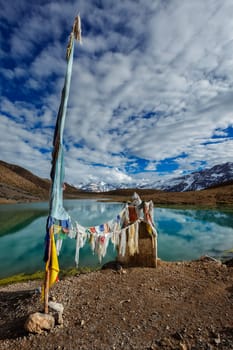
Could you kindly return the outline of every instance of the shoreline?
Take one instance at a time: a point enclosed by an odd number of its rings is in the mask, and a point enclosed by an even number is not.
[[[0,279],[0,288],[10,285],[13,285],[35,281],[39,281],[43,282],[45,271],[38,270],[31,274],[20,273],[18,274],[6,277]],[[172,261],[162,260],[158,257],[158,265],[167,264],[174,266],[182,264],[191,264],[198,261],[205,261],[214,262],[218,264],[227,265],[233,263],[233,257],[225,259],[221,258],[216,258],[208,255],[204,255],[196,259],[188,260],[180,260]],[[106,269],[102,267],[87,267],[75,268],[77,267],[61,269],[59,272],[59,280],[62,280],[68,277],[71,277],[83,274],[87,274],[93,272],[95,272]],[[128,268],[148,268],[141,266],[129,266]],[[105,265],[113,264],[117,261],[110,261]],[[151,267],[152,269],[156,269],[155,267]]]
[[[161,208],[182,209],[194,209],[200,208],[204,210],[213,209],[220,210],[224,210],[224,209],[228,210],[233,211],[233,203],[223,203],[219,204],[213,203],[202,203],[198,202],[188,203],[173,202],[169,201],[164,203],[157,200],[152,199],[154,206]],[[105,199],[100,196],[90,196],[89,195],[85,196],[68,198],[64,198],[63,201],[70,200],[95,200],[98,202],[102,202],[109,203],[107,202],[125,203],[130,201],[132,197],[121,197],[109,196]],[[33,200],[20,200],[6,199],[0,198],[0,205],[23,204],[30,204],[43,202],[44,203],[49,203],[49,199],[40,199],[40,198]],[[145,200],[149,200],[149,196]]]

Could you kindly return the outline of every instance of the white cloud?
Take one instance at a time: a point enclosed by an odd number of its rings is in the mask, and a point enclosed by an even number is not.
[[[189,170],[196,170],[194,165],[204,161],[209,166],[231,160],[232,141],[223,130],[232,125],[233,62],[232,43],[233,24],[231,18],[233,6],[229,0],[221,3],[213,0],[189,2],[185,1],[144,1],[103,2],[103,8],[98,8],[95,2],[81,0],[78,5],[72,2],[38,2],[32,6],[23,1],[19,7],[3,4],[1,16],[6,29],[7,23],[12,22],[9,40],[11,65],[1,65],[2,78],[11,81],[12,92],[8,89],[1,99],[1,110],[3,117],[12,116],[8,123],[16,123],[9,134],[3,135],[2,156],[4,160],[17,163],[19,149],[24,166],[32,161],[30,168],[38,173],[37,161],[43,164],[47,175],[49,164],[45,165],[50,154],[39,151],[39,147],[47,151],[51,150],[52,132],[50,128],[54,126],[64,80],[65,66],[65,48],[73,19],[79,9],[83,20],[83,45],[76,47],[68,111],[65,130],[67,177],[76,184],[86,178],[107,179],[130,182],[133,175],[127,173],[127,165],[138,165],[137,159],[142,157],[145,167],[137,177],[157,177],[156,165],[166,159],[177,157],[178,168],[174,174]],[[18,140],[20,147],[17,151],[12,148],[7,150],[7,144],[11,138]],[[213,135],[223,136],[219,142],[212,142]],[[16,93],[16,84],[25,94]],[[183,159],[180,154],[187,154]]]

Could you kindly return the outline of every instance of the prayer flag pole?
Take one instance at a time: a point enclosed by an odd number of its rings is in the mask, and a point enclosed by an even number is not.
[[[48,309],[49,289],[54,282],[55,282],[58,275],[59,269],[54,237],[54,225],[57,219],[61,222],[60,226],[65,228],[69,227],[69,216],[63,206],[63,192],[64,172],[63,149],[63,136],[70,86],[73,60],[74,44],[74,38],[81,43],[81,22],[79,14],[75,19],[69,40],[66,52],[67,67],[66,72],[64,86],[62,91],[61,100],[58,113],[57,118],[53,141],[52,164],[50,175],[52,181],[50,195],[50,201],[49,214],[46,226],[46,244],[44,260],[46,262],[44,286],[43,290],[44,294],[44,312],[48,314]]]
[[[44,285],[44,313],[48,314],[48,307],[49,289],[50,271],[50,270],[46,267],[50,265],[51,257],[51,240],[49,236],[48,247],[48,260],[46,264],[45,278]],[[49,235],[50,237],[50,234]]]

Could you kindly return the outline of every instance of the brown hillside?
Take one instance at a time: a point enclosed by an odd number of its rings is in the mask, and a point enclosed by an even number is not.
[[[45,198],[47,192],[44,187],[41,187],[35,180],[36,176],[33,180],[33,174],[30,173],[32,177],[28,176],[28,172],[24,169],[19,167],[15,167],[1,161],[0,164],[0,198],[4,198],[9,201],[20,201],[18,200],[26,201],[30,201],[35,200],[41,198]]]
[[[40,178],[29,171],[19,166],[0,161],[0,202],[23,202],[43,200],[48,200],[49,196],[50,184],[50,180]],[[67,184],[66,189],[66,194],[67,198],[71,198],[79,192],[73,187]]]
[[[153,200],[154,203],[158,205],[187,205],[191,206],[196,205],[215,207],[216,206],[233,206],[233,184],[224,185],[200,191],[178,192],[168,192],[152,189],[123,189],[109,192],[104,194],[110,198],[112,198],[116,201],[127,201],[131,200],[132,193],[136,191],[140,196],[144,200]]]
[[[50,186],[48,181],[40,178],[29,171],[19,166],[12,164],[7,163],[2,161],[0,161],[0,167],[6,170],[6,172],[8,168],[12,173],[16,175],[13,177],[18,177],[22,180],[21,181],[25,180],[32,185],[39,187],[40,189],[44,189],[47,192]],[[16,179],[12,179],[13,181]]]

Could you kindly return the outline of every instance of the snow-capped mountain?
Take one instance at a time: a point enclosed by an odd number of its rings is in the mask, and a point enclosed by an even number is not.
[[[228,162],[228,163],[217,165],[211,168],[203,170],[179,177],[175,178],[168,183],[164,185],[161,189],[168,191],[178,191],[180,192],[196,190],[200,190],[225,183],[229,181],[233,181],[233,163]]]
[[[228,162],[228,163],[217,165],[211,168],[195,172],[182,176],[171,179],[166,182],[156,181],[154,182],[150,181],[146,182],[144,179],[143,183],[131,183],[130,185],[122,184],[123,185],[115,184],[108,184],[102,181],[100,183],[96,183],[80,184],[77,188],[90,192],[104,192],[116,189],[125,188],[148,188],[169,191],[173,192],[177,191],[180,192],[196,190],[201,190],[210,187],[225,183],[229,181],[233,181],[233,163]]]
[[[89,192],[105,192],[119,188],[115,185],[107,184],[106,183],[102,181],[98,183],[91,182],[86,184],[82,184],[82,183],[78,186],[77,187],[82,190]]]

